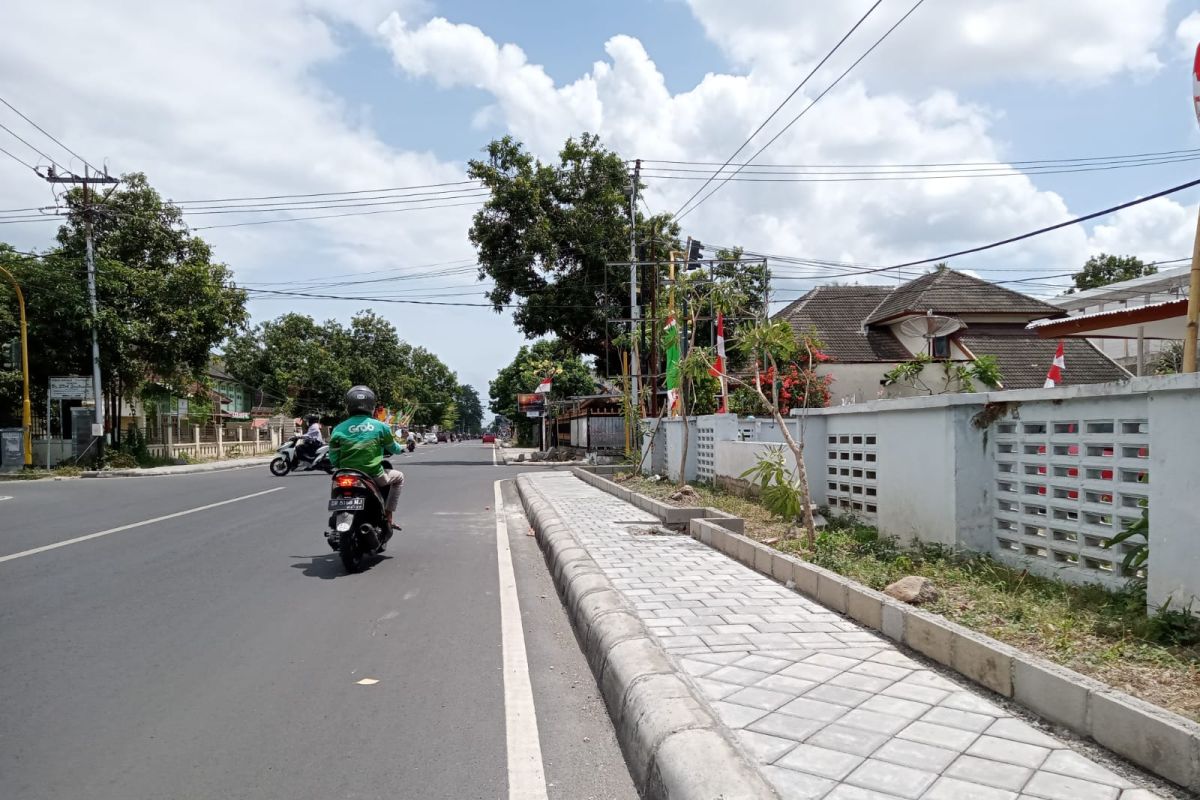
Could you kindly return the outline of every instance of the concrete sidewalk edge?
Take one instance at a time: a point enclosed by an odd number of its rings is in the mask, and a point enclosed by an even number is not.
[[[679,669],[554,510],[529,474],[515,480],[526,514],[534,530],[581,647],[599,685],[636,787],[646,800],[777,800],[779,796]]]
[[[201,473],[244,468],[269,464],[274,455],[242,458],[195,464],[168,466],[143,469],[139,468],[118,469],[99,471],[87,471],[82,473],[81,478],[146,477],[181,475]]]
[[[1200,792],[1200,724],[1173,712],[1138,699],[1111,686],[971,630],[935,614],[902,603],[843,576],[749,538],[740,527],[724,519],[693,513],[687,518],[686,529],[693,538],[756,571],[889,638],[962,675],[982,687],[1010,699],[1048,721],[1091,740],[1156,775],[1195,792]],[[682,512],[708,512],[713,509],[679,508],[631,491],[591,470],[575,470],[575,474],[589,484],[633,504],[669,524],[683,521]]]

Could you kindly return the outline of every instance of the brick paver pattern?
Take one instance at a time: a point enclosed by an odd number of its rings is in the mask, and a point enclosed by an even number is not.
[[[977,691],[904,655],[888,640],[685,535],[647,534],[657,521],[635,507],[564,473],[531,474],[539,490],[696,686],[786,800],[1155,800],[1155,796],[1010,714]]]

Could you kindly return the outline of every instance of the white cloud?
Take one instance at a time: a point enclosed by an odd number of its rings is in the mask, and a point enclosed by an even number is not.
[[[1194,11],[1179,22],[1175,33],[1182,57],[1192,58],[1200,41],[1200,11]]]
[[[346,4],[323,0],[266,0],[250,3],[222,0],[181,11],[175,4],[144,1],[102,7],[86,2],[47,4],[31,0],[7,5],[0,33],[0,74],[22,77],[7,83],[2,95],[90,160],[106,159],[114,172],[144,171],[165,196],[177,199],[214,198],[416,185],[461,180],[464,167],[421,152],[394,149],[358,123],[359,112],[325,90],[313,70],[342,55],[336,26],[347,24],[374,30],[385,16],[384,3]],[[308,278],[456,260],[473,253],[466,238],[470,207],[319,221],[202,231],[243,282],[279,282],[285,291]],[[455,309],[463,317],[462,334],[447,329],[448,309],[380,304],[376,308],[396,322],[403,336],[436,352],[484,391],[497,363],[505,363],[520,342],[510,323],[484,309]],[[46,185],[6,158],[0,156],[0,208],[46,204],[51,199]],[[254,302],[258,319],[297,309],[321,318],[345,316],[371,304],[362,301],[322,304],[298,299]],[[0,226],[0,237],[24,247],[47,247],[54,231],[51,225]],[[48,56],[44,32],[57,30],[66,18],[88,35]],[[436,287],[469,282],[472,275],[429,280],[422,285]],[[195,226],[235,221],[228,215],[190,218]],[[367,285],[369,291],[345,291],[370,297],[396,287]],[[11,127],[20,123],[6,109],[0,120]]]
[[[1127,210],[1095,227],[1088,242],[1088,256],[1103,252],[1118,255],[1135,255],[1144,260],[1175,260],[1190,255],[1198,210],[1196,205],[1185,206],[1169,198],[1158,198]]]
[[[1161,65],[1154,50],[1164,30],[1169,0],[1139,0],[1135,12],[1125,0],[957,0],[951,3],[925,3],[869,59],[873,73],[915,77],[943,85],[1028,79],[1070,82],[1099,82],[1127,72],[1140,73],[1157,70]],[[690,7],[709,35],[737,64],[795,75],[796,64],[813,63],[829,49],[869,7],[870,0],[778,3],[773,0],[689,0]],[[911,7],[910,2],[883,4],[845,46],[848,53],[859,53]],[[851,56],[840,57],[831,68],[851,62]]]

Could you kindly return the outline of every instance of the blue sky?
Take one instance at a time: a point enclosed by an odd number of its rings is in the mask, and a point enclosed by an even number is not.
[[[591,129],[626,157],[724,160],[868,6],[870,0],[620,0],[561,3],[448,0],[277,0],[266,4],[218,0],[188,10],[145,0],[101,7],[83,0],[15,0],[0,31],[0,73],[17,77],[0,93],[77,150],[120,171],[142,170],[168,198],[209,198],[406,186],[460,180],[463,166],[493,137],[511,132],[542,158],[552,157],[565,136]],[[1200,148],[1200,133],[1190,104],[1189,49],[1200,36],[1200,11],[1192,0],[929,0],[877,52],[758,160],[764,163],[915,163],[1082,157]],[[853,184],[731,184],[686,219],[685,234],[767,252],[886,265],[1006,237],[1180,183],[1196,175],[1198,161],[1149,168],[994,179]],[[470,257],[470,207],[209,230],[202,232],[245,285],[286,287],[319,280],[335,295],[339,281],[385,269],[406,280],[377,289],[400,300],[427,292],[479,292],[470,273],[420,278],[421,266]],[[1053,294],[1051,275],[1071,271],[1101,249],[1156,259],[1188,255],[1200,193],[1187,192],[1090,224],[954,263],[990,278],[1041,277],[1029,291]],[[524,341],[507,316],[484,309],[257,296],[250,307],[257,322],[292,310],[340,320],[369,305],[395,322],[404,338],[432,349],[486,396],[487,382]],[[910,0],[885,0],[856,36],[763,133],[768,137],[910,6]],[[0,208],[45,205],[51,198],[44,184],[0,157]],[[48,60],[38,37],[68,15],[93,36]],[[53,225],[21,222],[0,228],[0,238],[25,249],[50,246]],[[656,211],[676,209],[696,184],[649,179],[645,199]],[[783,298],[830,277],[810,274],[776,286]],[[219,220],[261,220],[266,214]]]

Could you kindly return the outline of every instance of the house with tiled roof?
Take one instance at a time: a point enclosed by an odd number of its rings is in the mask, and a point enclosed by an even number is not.
[[[944,267],[896,287],[874,286],[824,286],[815,288],[777,313],[774,318],[786,320],[798,335],[812,335],[822,342],[824,352],[832,359],[817,370],[833,377],[832,404],[841,404],[922,393],[907,385],[884,386],[884,373],[922,353],[940,361],[965,363],[987,354],[998,361],[1002,389],[1042,387],[1058,342],[1041,338],[1025,327],[1033,320],[1064,315],[1062,309],[1007,288]],[[1127,372],[1085,339],[1068,339],[1064,342],[1066,366],[1062,385],[1102,383],[1127,379]],[[930,314],[954,319],[959,328],[946,335],[929,339],[906,332],[903,322]],[[926,368],[931,379],[924,382],[936,388],[944,384],[942,366],[935,364]]]

